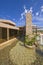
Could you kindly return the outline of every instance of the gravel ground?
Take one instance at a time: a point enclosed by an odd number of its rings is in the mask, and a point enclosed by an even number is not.
[[[17,42],[15,39],[14,41],[10,42],[8,43],[10,44],[3,46],[5,47],[1,46],[3,48],[0,48],[0,65],[12,65],[14,64],[10,61],[9,54],[10,50],[14,47],[15,47],[15,46]]]
[[[24,43],[20,41],[15,42],[17,41],[13,41],[9,43],[11,43],[11,44],[7,46],[2,49],[0,49],[0,65],[43,65],[43,49],[42,52],[40,48],[32,48],[34,49],[27,48],[22,45]],[[20,45],[20,43],[21,43],[21,44]]]
[[[33,63],[35,59],[35,49],[30,49],[25,47],[19,44],[21,43],[23,43],[19,41],[16,46],[11,49],[9,53],[10,59],[14,65],[31,65],[31,63]]]

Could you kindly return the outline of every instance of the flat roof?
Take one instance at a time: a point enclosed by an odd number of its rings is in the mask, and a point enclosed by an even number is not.
[[[0,19],[0,23],[1,22],[8,24],[7,23],[9,24],[16,25],[13,21],[9,20]]]
[[[19,30],[19,28],[15,26],[13,26],[6,24],[0,22],[0,27],[6,28],[13,29]]]

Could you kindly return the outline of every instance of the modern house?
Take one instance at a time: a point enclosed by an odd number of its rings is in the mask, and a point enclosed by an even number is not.
[[[9,20],[0,19],[0,42],[3,41],[9,40],[10,39],[16,36],[17,36],[17,35],[19,28],[15,26],[17,25],[13,22]]]
[[[34,34],[39,34],[39,36],[41,32],[42,34],[43,32],[42,30],[42,32],[39,30],[39,26],[38,28],[37,26],[32,24],[32,17],[31,13],[26,13],[26,25],[25,26],[21,26],[17,27],[15,23],[12,21],[8,20],[0,19],[0,43],[7,40],[11,39],[18,36],[22,37],[26,35],[27,35],[31,38],[33,35]]]

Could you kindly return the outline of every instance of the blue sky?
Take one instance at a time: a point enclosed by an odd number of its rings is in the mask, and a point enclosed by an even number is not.
[[[15,22],[17,26],[21,26],[25,25],[25,13],[30,12],[32,13],[32,20],[33,24],[36,24],[38,26],[43,26],[43,0],[0,0],[0,19],[7,19],[11,20]]]

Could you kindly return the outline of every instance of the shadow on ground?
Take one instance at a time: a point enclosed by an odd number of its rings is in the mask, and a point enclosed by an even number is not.
[[[42,51],[40,47],[36,47],[36,51],[35,49],[36,55],[36,60],[32,63],[30,64],[33,65],[43,65],[43,49]]]
[[[23,43],[24,44],[19,43],[21,46],[25,46],[25,36],[22,35],[22,36],[17,37],[17,39]]]
[[[16,45],[17,41],[13,41],[15,42],[12,42],[12,44],[0,50],[0,65],[12,65],[14,64],[10,61],[9,56],[9,51]],[[16,65],[15,63],[14,65]]]
[[[25,35],[22,34],[16,37],[16,38],[22,42],[24,42],[25,38]]]

